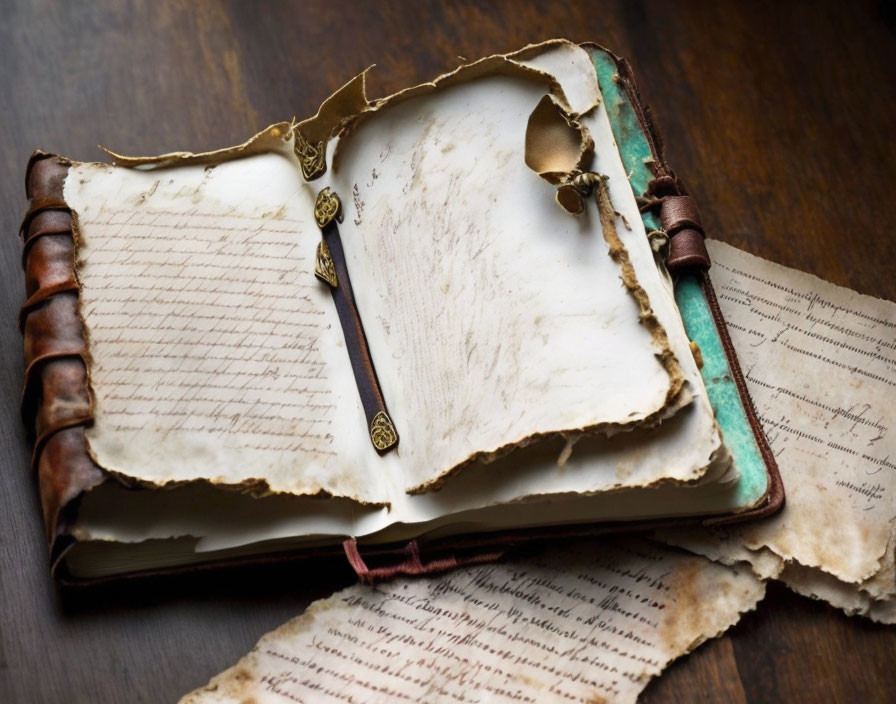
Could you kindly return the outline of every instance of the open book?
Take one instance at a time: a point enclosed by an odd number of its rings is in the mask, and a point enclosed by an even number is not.
[[[418,571],[494,554],[494,548],[531,537],[611,529],[658,519],[738,520],[774,511],[783,498],[774,464],[755,418],[705,271],[709,264],[698,215],[668,169],[625,64],[601,48],[554,41],[462,66],[434,81],[371,103],[361,74],[330,97],[310,120],[275,124],[238,147],[205,154],[178,153],[148,158],[115,157],[115,164],[77,163],[38,152],[28,166],[30,207],[23,226],[28,297],[21,315],[27,364],[24,415],[36,438],[34,454],[54,566],[66,578],[85,579],[282,554],[345,553],[361,576],[371,575],[365,555],[408,555],[407,562],[383,569]]]

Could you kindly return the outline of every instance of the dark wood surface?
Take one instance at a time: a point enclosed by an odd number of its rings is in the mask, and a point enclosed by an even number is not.
[[[896,105],[896,11],[891,3],[543,2],[242,3],[51,3],[4,1],[0,37],[2,91],[0,309],[2,490],[0,506],[0,702],[170,702],[235,661],[264,633],[300,612],[310,601],[350,582],[345,572],[328,577],[298,569],[223,575],[62,595],[50,580],[37,499],[17,406],[23,370],[15,314],[24,296],[16,230],[25,204],[22,179],[26,158],[36,146],[80,160],[101,159],[96,143],[130,154],[209,149],[237,143],[272,122],[309,115],[334,88],[371,63],[379,63],[370,91],[376,96],[421,81],[455,65],[457,56],[476,57],[556,36],[602,43],[631,60],[641,89],[666,136],[668,157],[698,200],[709,234],[742,248],[872,295],[896,299],[893,252],[896,241]],[[760,608],[727,633],[671,667],[643,696],[644,702],[896,702],[896,631],[853,618],[772,585]]]

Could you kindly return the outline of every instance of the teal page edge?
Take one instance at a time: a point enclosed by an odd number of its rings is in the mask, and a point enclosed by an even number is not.
[[[726,445],[740,474],[740,478],[732,492],[731,500],[734,510],[750,508],[760,502],[768,488],[768,475],[765,463],[745,412],[708,304],[697,277],[693,275],[683,275],[674,284],[675,297],[688,337],[699,345],[704,362],[701,374]],[[636,196],[644,194],[653,175],[647,165],[654,158],[628,94],[616,82],[617,67],[614,58],[606,52],[593,48],[589,50],[596,69],[611,127],[631,186]],[[657,229],[661,226],[653,213],[643,213],[642,218],[647,229]]]

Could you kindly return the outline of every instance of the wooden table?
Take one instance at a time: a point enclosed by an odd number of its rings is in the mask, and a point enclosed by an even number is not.
[[[200,3],[49,3],[5,1],[0,38],[3,107],[2,172],[1,336],[3,490],[0,501],[0,702],[170,702],[233,662],[264,633],[300,612],[310,601],[350,582],[347,573],[322,578],[299,569],[221,575],[78,594],[59,594],[50,580],[37,499],[17,407],[23,370],[20,338],[13,323],[24,293],[16,231],[25,204],[22,179],[26,159],[35,146],[83,161],[100,158],[97,142],[127,154],[210,149],[238,142],[272,122],[313,113],[320,101],[349,77],[376,61],[371,94],[381,95],[428,78],[455,65],[457,56],[476,57],[556,36],[600,42],[631,59],[642,91],[665,133],[668,156],[699,203],[711,236],[872,295],[896,299],[893,259],[896,200],[891,181],[896,173],[896,10],[891,2],[795,5],[779,0],[764,3],[570,2],[425,3]],[[896,702],[896,632],[793,595],[774,584],[759,609],[726,634],[676,664],[644,693],[645,702]]]

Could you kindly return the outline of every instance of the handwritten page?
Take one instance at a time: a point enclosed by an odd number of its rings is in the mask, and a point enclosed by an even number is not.
[[[363,484],[366,473],[353,471],[361,454],[350,449],[369,445],[333,303],[312,274],[317,234],[297,166],[286,156],[271,153],[209,167],[195,166],[144,171],[91,164],[74,165],[67,180],[65,196],[78,215],[78,276],[81,287],[81,311],[89,337],[91,387],[94,395],[96,424],[85,434],[99,465],[156,484],[202,478],[263,491],[325,492],[371,501],[384,500],[375,483]]]
[[[247,656],[203,687],[182,698],[181,704],[237,703],[417,701],[436,702],[634,702],[646,683],[671,661],[727,629],[764,596],[764,586],[746,569],[733,569],[638,539],[582,543],[526,560],[459,570],[435,578],[398,580],[373,587],[357,585],[311,605],[306,613],[262,638]]]
[[[859,600],[882,601],[895,596],[893,549],[896,526],[896,346],[896,304],[849,291],[803,273],[770,263],[718,242],[708,242],[714,265],[710,273],[755,405],[780,468],[787,496],[784,511],[769,520],[704,534],[667,533],[668,539],[716,559],[762,561],[763,576],[776,576],[803,593],[833,594],[835,583]]]

